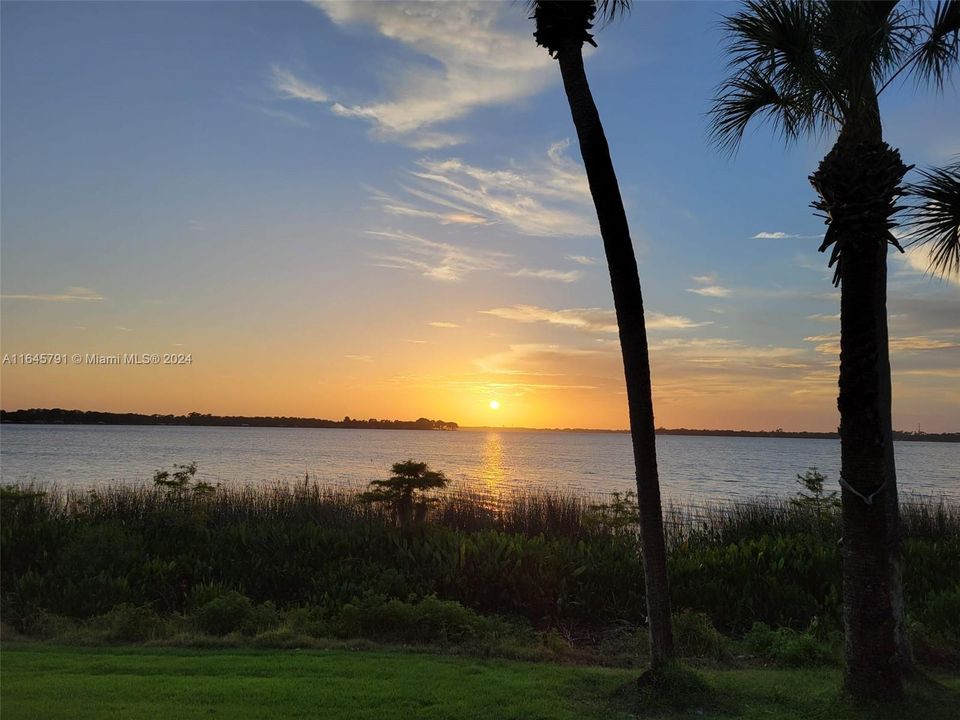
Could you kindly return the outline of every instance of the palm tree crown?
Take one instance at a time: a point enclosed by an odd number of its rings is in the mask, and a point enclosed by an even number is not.
[[[831,127],[841,131],[852,122],[873,122],[878,97],[902,73],[912,74],[921,81],[941,86],[951,68],[960,61],[960,0],[930,4],[887,2],[852,2],[749,0],[741,11],[725,19],[723,25],[729,38],[730,75],[717,92],[711,111],[713,139],[731,152],[736,149],[749,122],[755,117],[772,122],[787,141]]]
[[[823,0],[747,0],[743,10],[725,19],[723,24],[729,38],[730,74],[716,95],[710,112],[713,140],[724,149],[735,152],[751,119],[770,121],[787,142],[828,129],[839,130],[841,142],[879,141],[882,136],[878,98],[889,85],[904,73],[941,88],[950,69],[960,61],[960,0],[931,4],[887,2],[830,2]],[[893,157],[863,169],[863,177],[847,177],[847,186],[867,181],[888,187],[894,195],[903,194],[898,186],[906,167]],[[839,284],[845,224],[833,217],[820,250],[832,249],[829,265],[836,268],[834,283]],[[813,205],[829,217],[833,199],[816,174],[811,179],[822,199]],[[903,251],[892,231],[891,215],[901,208],[891,204],[886,210],[884,239]]]
[[[535,19],[536,29],[534,36],[538,45],[545,47],[553,57],[564,46],[574,42],[579,48],[585,42],[596,47],[591,31],[594,19],[599,16],[602,25],[628,13],[632,0],[532,0],[526,4],[532,12],[531,19]]]

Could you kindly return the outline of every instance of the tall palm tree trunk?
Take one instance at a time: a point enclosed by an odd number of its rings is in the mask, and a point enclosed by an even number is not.
[[[557,56],[598,218],[611,280],[625,374],[639,505],[640,532],[653,667],[660,666],[674,655],[667,567],[657,463],[650,369],[642,296],[636,261],[619,187],[601,121],[587,81],[580,44],[572,43],[558,51]]]
[[[870,140],[856,141],[843,134],[811,179],[823,199],[817,206],[824,210],[841,250],[838,273],[841,284],[841,350],[838,407],[840,412],[842,507],[843,612],[845,639],[845,686],[855,697],[874,698],[899,694],[908,660],[904,641],[899,510],[892,435],[891,384],[886,303],[888,223],[906,169],[896,151],[884,144],[876,131]]]

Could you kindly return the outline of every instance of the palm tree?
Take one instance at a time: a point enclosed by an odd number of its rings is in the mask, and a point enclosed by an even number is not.
[[[936,168],[926,171],[918,171],[922,180],[906,186],[906,193],[915,200],[906,212],[913,229],[906,235],[910,245],[930,245],[930,271],[935,274],[960,276],[960,159],[943,168]]]
[[[652,664],[656,669],[673,656],[673,641],[667,568],[657,461],[649,359],[642,296],[636,260],[617,180],[603,128],[585,73],[582,52],[583,42],[596,46],[590,31],[595,15],[609,21],[629,10],[629,0],[547,1],[530,2],[536,26],[535,39],[558,61],[599,223],[611,280],[625,375],[638,496],[640,528]]]
[[[735,151],[749,122],[755,118],[770,120],[787,141],[826,130],[838,131],[836,142],[809,180],[820,197],[813,206],[824,214],[828,226],[820,251],[831,249],[829,265],[836,268],[833,283],[841,285],[841,350],[839,388],[843,545],[843,593],[845,637],[845,687],[856,697],[877,697],[898,694],[909,661],[904,638],[898,505],[892,436],[890,371],[886,306],[886,245],[900,246],[891,231],[902,179],[907,170],[897,151],[884,143],[878,98],[902,72],[941,87],[950,68],[957,63],[960,2],[920,3],[752,0],[722,23],[729,39],[730,73],[715,96],[711,116],[714,139],[724,148]]]

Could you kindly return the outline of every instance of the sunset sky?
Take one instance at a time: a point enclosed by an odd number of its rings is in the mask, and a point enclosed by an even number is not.
[[[55,407],[117,411],[339,417],[440,418],[466,425],[625,428],[626,401],[609,284],[598,231],[556,62],[535,45],[522,3],[2,3],[2,353],[186,353],[193,363],[180,366],[2,366],[2,408]],[[833,141],[829,136],[785,148],[768,126],[753,127],[736,157],[725,156],[709,144],[706,111],[724,70],[719,18],[735,6],[718,3],[637,3],[630,17],[598,32],[599,49],[587,53],[587,69],[605,125],[628,211],[647,306],[657,425],[671,427],[832,430],[837,427],[838,295],[818,247],[824,226],[808,206],[815,196],[806,179]],[[960,285],[926,276],[921,253],[891,254],[889,286],[895,429],[960,431]],[[960,100],[954,83],[940,96],[907,80],[881,97],[886,138],[911,165],[943,164],[960,151]]]

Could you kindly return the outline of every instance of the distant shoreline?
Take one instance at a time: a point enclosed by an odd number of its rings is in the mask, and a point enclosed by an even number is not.
[[[839,434],[835,432],[795,431],[773,431],[692,429],[682,428],[656,428],[656,435],[735,437],[749,437],[803,439],[839,439]],[[629,430],[623,429],[618,430],[579,428],[521,428],[486,426],[465,426],[459,429],[466,431],[538,432],[610,434],[629,434]],[[893,440],[898,441],[943,442],[960,442],[960,432],[952,433],[921,433],[901,431],[893,431]]]
[[[267,427],[290,428],[422,430],[449,431],[461,430],[470,431],[625,434],[628,430],[580,428],[537,428],[482,426],[460,426],[456,423],[422,418],[412,421],[345,418],[337,421],[316,418],[252,416],[218,416],[209,414],[167,415],[51,409],[30,409],[11,411],[0,410],[0,421],[4,424],[158,426],[203,427]],[[787,431],[780,430],[764,431],[719,429],[656,428],[657,435],[784,438],[795,439],[839,439],[837,432]],[[926,433],[894,431],[894,441],[960,442],[960,432],[948,433]]]

